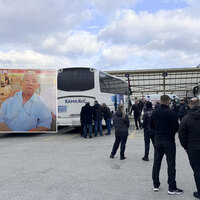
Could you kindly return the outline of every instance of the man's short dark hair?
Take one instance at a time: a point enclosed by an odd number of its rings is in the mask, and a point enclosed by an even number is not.
[[[169,103],[167,102],[171,99],[170,98],[168,95],[162,95],[160,98],[161,103],[165,103],[163,104]]]
[[[198,98],[196,97],[195,97],[191,99],[190,102],[191,107],[200,106],[200,102]]]

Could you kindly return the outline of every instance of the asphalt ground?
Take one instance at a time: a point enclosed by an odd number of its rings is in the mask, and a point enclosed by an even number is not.
[[[131,122],[132,126],[130,128],[126,151],[127,160],[120,160],[119,149],[114,159],[110,159],[109,157],[114,141],[114,129],[111,136],[96,137],[91,139],[85,139],[80,136],[80,129],[76,129],[69,132],[69,129],[59,129],[59,133],[33,134],[27,134],[23,133],[13,134],[0,134],[0,200],[172,200],[189,200],[194,199],[192,195],[195,188],[193,174],[188,161],[187,155],[180,145],[176,137],[177,147],[177,155],[176,159],[177,163],[177,186],[184,190],[184,194],[178,195],[168,195],[167,173],[166,158],[163,159],[160,175],[161,184],[159,193],[152,190],[152,183],[151,174],[153,162],[153,147],[150,148],[150,161],[146,162],[141,159],[144,153],[144,147],[143,130],[134,130],[133,122]]]

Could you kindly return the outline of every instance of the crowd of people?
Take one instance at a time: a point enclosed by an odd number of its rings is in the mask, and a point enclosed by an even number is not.
[[[193,194],[194,197],[200,199],[200,136],[199,132],[200,128],[200,102],[198,98],[192,98],[189,103],[182,99],[178,109],[175,108],[173,100],[172,101],[168,95],[162,95],[159,102],[154,107],[150,101],[144,101],[143,99],[139,101],[136,98],[134,105],[133,104],[129,114],[133,113],[136,129],[144,129],[144,141],[145,153],[141,160],[149,161],[149,153],[150,141],[151,139],[154,149],[154,159],[152,172],[153,190],[159,193],[160,183],[161,185],[159,175],[164,154],[166,158],[168,168],[168,195],[175,195],[182,194],[183,190],[177,187],[176,178],[176,151],[175,134],[178,132],[179,139],[182,146],[186,152],[193,172],[197,190]],[[84,129],[84,137],[87,138],[87,126],[89,131],[89,137],[92,138],[92,122],[94,119],[95,129],[94,136],[97,136],[97,130],[102,137],[102,118],[104,117],[107,125],[108,135],[111,134],[110,130],[111,128],[110,123],[112,116],[108,107],[104,103],[102,106],[95,100],[94,106],[90,106],[89,102],[81,109],[81,119]],[[126,159],[125,154],[126,144],[128,136],[128,131],[130,123],[128,114],[125,113],[123,105],[119,104],[117,111],[113,114],[113,121],[115,132],[115,139],[110,156],[111,159],[113,159],[120,145],[120,160]],[[141,115],[143,111],[143,116]]]
[[[176,102],[170,99],[169,95],[162,95],[160,99],[160,103],[157,102],[155,106],[153,111],[151,102],[146,102],[143,111],[144,109],[143,121],[142,125],[144,129],[145,155],[141,160],[148,161],[150,138],[154,147],[154,160],[152,172],[153,186],[155,192],[158,192],[160,184],[159,175],[162,159],[165,154],[168,168],[168,182],[169,186],[168,190],[168,194],[182,194],[183,190],[178,188],[176,182],[176,150],[175,135],[177,131],[178,133],[179,139],[182,146],[185,149],[189,159],[190,164],[194,173],[194,177],[196,185],[197,190],[193,194],[194,197],[200,199],[200,134],[200,102],[198,98],[192,98],[189,103],[183,99],[181,99],[180,104],[176,104]],[[131,110],[135,110],[135,106],[134,105]],[[140,107],[140,115],[142,111],[142,107]],[[138,114],[137,116],[137,122],[138,120]],[[138,128],[137,124],[135,128]],[[136,100],[136,105],[138,104]]]
[[[95,100],[93,106],[90,105],[90,102],[86,102],[84,106],[82,108],[80,114],[81,128],[82,126],[81,136],[84,136],[82,137],[87,138],[88,133],[89,134],[89,138],[93,138],[92,129],[92,124],[94,120],[94,136],[95,138],[98,134],[99,131],[100,136],[103,136],[102,127],[102,122],[103,118],[104,118],[108,132],[107,131],[106,135],[111,135],[111,122],[112,114],[108,106],[104,103],[101,105],[99,104],[97,100]]]
[[[154,160],[152,172],[153,186],[154,191],[158,193],[160,184],[159,175],[162,159],[165,154],[166,158],[168,167],[168,182],[169,186],[168,190],[168,194],[182,194],[183,190],[178,188],[176,182],[176,152],[175,135],[177,131],[178,133],[179,139],[182,146],[185,149],[188,156],[191,167],[194,173],[194,177],[197,189],[193,194],[194,197],[200,199],[200,132],[200,102],[198,98],[192,98],[189,102],[182,98],[179,105],[175,100],[171,100],[168,95],[161,95],[160,102],[156,102],[153,111],[152,103],[141,100],[138,102],[137,98],[134,105],[133,105],[130,113],[134,112],[134,116],[136,129],[139,128],[137,123],[139,122],[140,128],[144,128],[144,141],[145,151],[144,156],[141,160],[149,161],[149,153],[150,141],[151,139],[154,149]],[[140,121],[142,110],[144,113],[142,119],[143,122]]]

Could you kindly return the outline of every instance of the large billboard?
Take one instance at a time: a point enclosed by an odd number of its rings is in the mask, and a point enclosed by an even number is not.
[[[50,131],[54,132],[57,131],[57,124],[56,120],[57,110],[57,70],[43,69],[0,69],[0,132],[45,132]]]

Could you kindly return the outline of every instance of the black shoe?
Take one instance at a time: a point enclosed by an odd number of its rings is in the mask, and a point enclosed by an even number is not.
[[[98,136],[96,135],[98,134],[94,134],[94,137]]]
[[[94,138],[91,136],[89,136],[89,138]]]
[[[178,195],[183,193],[183,190],[178,188],[172,190],[168,190],[168,194],[173,195]]]
[[[124,156],[119,158],[121,159],[119,160],[123,160],[127,158]]]
[[[139,128],[136,128],[136,130],[139,130]]]
[[[196,192],[194,192],[193,195],[194,197],[200,199],[200,193]]]
[[[144,156],[142,159],[144,161],[149,161],[149,158]]]
[[[100,136],[103,136],[103,134],[100,134]]]
[[[88,137],[84,136],[85,139]]]
[[[111,154],[110,157],[111,158],[113,159],[114,157],[115,156]]]
[[[107,135],[111,135],[108,133],[104,134]]]

